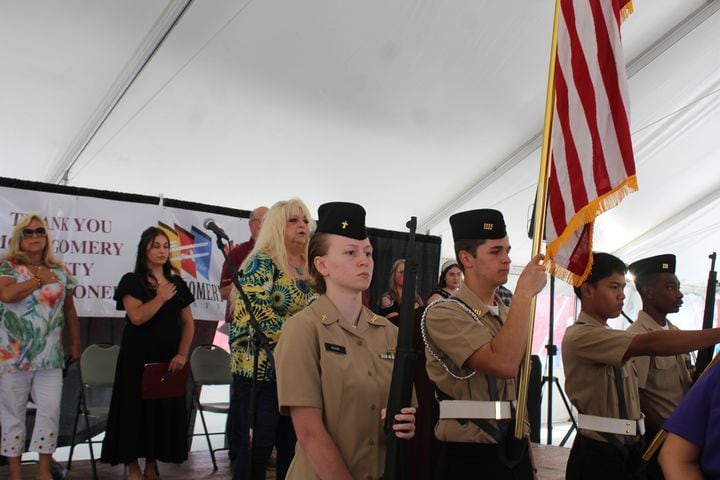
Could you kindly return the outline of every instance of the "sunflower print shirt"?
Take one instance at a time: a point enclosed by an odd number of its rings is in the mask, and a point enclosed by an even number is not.
[[[61,335],[64,322],[64,303],[66,296],[71,294],[75,281],[61,266],[51,269],[58,279],[55,283],[47,284],[33,292],[18,302],[10,303],[0,302],[0,373],[7,373],[45,369],[62,368],[64,361]],[[35,277],[26,265],[19,264],[10,259],[0,262],[0,276],[8,276],[14,278],[16,282],[23,282]]]
[[[242,286],[250,301],[255,317],[268,339],[273,350],[279,338],[284,321],[304,308],[317,298],[317,293],[312,289],[307,281],[293,279],[278,267],[269,256],[259,253],[252,257],[245,269],[241,282]],[[252,328],[249,323],[249,315],[242,300],[238,294],[234,304],[234,318],[230,328],[231,372],[248,378],[252,377],[254,352],[251,343]],[[258,380],[265,381],[275,381],[275,374],[267,360],[265,352],[261,350],[259,355]]]

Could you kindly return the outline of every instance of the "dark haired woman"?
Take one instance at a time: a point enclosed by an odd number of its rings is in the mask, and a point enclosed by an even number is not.
[[[459,288],[463,280],[463,273],[458,265],[456,260],[452,259],[445,262],[442,266],[437,286],[432,292],[427,301],[428,304],[438,300],[448,298],[454,294]]]
[[[153,479],[158,478],[156,461],[181,463],[187,459],[187,416],[184,397],[149,400],[142,400],[141,395],[143,368],[146,363],[169,362],[169,373],[174,374],[185,366],[194,331],[194,323],[190,306],[194,298],[177,270],[170,262],[170,242],[167,234],[157,227],[150,227],[142,233],[138,248],[135,270],[123,276],[114,296],[118,310],[126,310],[126,320],[117,367],[101,461],[113,464],[123,463],[128,467],[128,480]],[[138,462],[139,458],[145,458],[145,470],[143,475]]]
[[[318,227],[309,244],[309,266],[314,287],[322,294],[316,301],[288,320],[284,325],[276,351],[279,402],[281,411],[291,416],[298,440],[294,458],[286,479],[330,478],[336,480],[380,478],[383,473],[385,454],[383,418],[388,396],[398,329],[386,319],[375,314],[362,305],[362,292],[369,287],[373,269],[372,248],[366,234],[364,209],[356,204],[333,203],[320,206]],[[396,416],[393,428],[399,438],[413,438],[415,430],[415,407],[406,407]]]

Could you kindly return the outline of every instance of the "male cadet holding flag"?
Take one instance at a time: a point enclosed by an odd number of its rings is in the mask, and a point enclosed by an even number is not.
[[[640,334],[609,328],[607,320],[619,316],[623,307],[626,266],[621,259],[606,253],[594,253],[594,260],[589,277],[574,291],[581,301],[581,311],[575,323],[567,329],[562,342],[562,358],[566,376],[565,387],[567,395],[578,411],[578,431],[569,456],[566,472],[566,480],[646,479],[645,466],[641,458],[644,447],[644,418],[641,412],[637,374],[627,361],[633,357],[653,355],[670,356],[710,346],[720,341],[720,328],[694,331],[654,331]]]
[[[692,383],[689,365],[690,359],[687,353],[673,356],[643,356],[632,358],[637,373],[641,411],[645,416],[646,433],[645,438],[648,444],[655,436],[686,394]],[[626,330],[635,333],[643,333],[664,330],[679,330],[666,318],[668,314],[678,312],[682,302],[683,295],[680,290],[680,283],[675,274],[676,257],[671,254],[650,257],[636,261],[628,267],[633,276],[636,288],[642,299],[642,309],[638,314],[637,320]],[[655,455],[648,465],[648,479],[664,479]]]
[[[528,442],[523,440],[522,456],[504,462],[503,447],[513,436],[514,402],[516,398],[516,376],[526,347],[529,325],[531,300],[546,285],[547,277],[540,264],[544,256],[538,255],[525,267],[518,280],[511,307],[507,307],[496,293],[497,287],[507,282],[510,266],[510,246],[502,213],[496,210],[482,209],[458,213],[450,217],[457,261],[465,276],[465,281],[453,297],[436,302],[425,311],[421,326],[428,353],[426,366],[429,378],[435,385],[440,405],[440,417],[435,429],[436,437],[442,442],[437,478],[482,478],[523,480],[534,478]]]

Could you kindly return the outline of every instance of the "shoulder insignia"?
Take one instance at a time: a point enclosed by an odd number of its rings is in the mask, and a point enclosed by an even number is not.
[[[374,315],[369,319],[369,323],[371,324],[375,324],[379,317],[377,316],[379,315]]]
[[[321,320],[324,321],[326,321],[328,317],[327,316],[326,314],[322,314],[321,316]]]

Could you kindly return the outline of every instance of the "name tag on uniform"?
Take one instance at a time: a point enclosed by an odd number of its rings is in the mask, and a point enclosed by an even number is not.
[[[346,350],[345,347],[333,344],[327,343],[325,343],[325,350],[339,354],[346,354]]]

